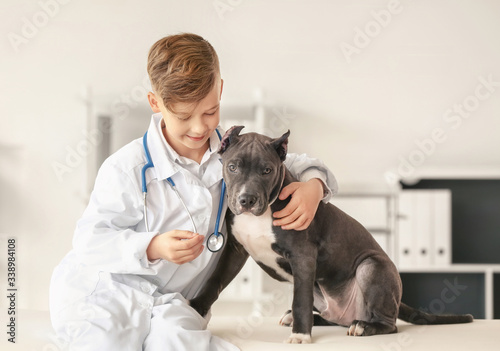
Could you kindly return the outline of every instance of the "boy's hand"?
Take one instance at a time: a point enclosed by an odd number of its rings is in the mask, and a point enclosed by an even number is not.
[[[273,216],[278,219],[273,221],[273,226],[280,226],[285,230],[306,230],[314,217],[318,207],[319,203],[323,197],[323,184],[321,180],[315,178],[305,182],[295,182],[290,184],[283,188],[279,196],[279,200],[283,200],[292,194],[292,198],[286,207],[280,211],[274,213]]]
[[[191,261],[198,257],[203,252],[204,246],[203,247],[204,236],[189,231],[179,230],[173,230],[156,236],[152,239],[146,251],[148,259],[152,261],[156,259],[163,259],[180,265]]]

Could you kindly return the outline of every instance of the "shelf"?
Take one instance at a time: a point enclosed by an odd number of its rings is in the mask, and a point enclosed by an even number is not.
[[[486,264],[451,264],[453,265],[445,266],[419,267],[404,268],[398,269],[400,273],[463,273],[500,273],[500,264],[492,264],[494,265]]]
[[[391,230],[387,228],[368,228],[370,227],[366,228],[367,231],[373,234],[385,234],[389,235],[391,234]]]
[[[361,193],[351,192],[343,192],[335,195],[334,199],[341,198],[391,198],[395,197],[396,194],[387,192],[365,192]]]

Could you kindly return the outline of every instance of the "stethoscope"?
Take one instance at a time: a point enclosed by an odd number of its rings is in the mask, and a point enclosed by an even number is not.
[[[214,231],[208,238],[207,245],[208,250],[212,252],[217,252],[224,246],[224,235],[219,231],[219,227],[226,187],[224,180],[222,180],[222,185],[217,216]],[[149,226],[147,216],[147,190],[145,173],[148,168],[154,167],[149,151],[147,143],[147,131],[143,137],[143,144],[146,156],[147,162],[141,171],[141,175],[144,209],[144,218],[146,229],[149,233]],[[173,180],[169,176],[167,179],[169,185],[173,189],[187,213],[192,224],[194,233],[197,232],[196,226],[191,214],[179,193]],[[216,129],[217,134],[220,141],[221,137],[220,132]]]

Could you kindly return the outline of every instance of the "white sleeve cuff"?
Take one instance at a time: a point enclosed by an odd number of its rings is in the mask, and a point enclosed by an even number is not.
[[[325,174],[316,168],[309,168],[302,173],[299,180],[302,182],[306,182],[312,179],[316,178],[320,180],[323,184],[323,196],[322,201],[326,203],[326,202],[330,201],[336,192],[336,189],[331,189],[328,187]]]
[[[160,258],[149,262],[146,251],[152,239],[160,233],[156,232],[137,232],[131,237],[127,241],[123,251],[125,261],[127,262],[127,266],[126,271],[131,273],[150,274],[156,274],[157,270],[153,267],[161,261]]]

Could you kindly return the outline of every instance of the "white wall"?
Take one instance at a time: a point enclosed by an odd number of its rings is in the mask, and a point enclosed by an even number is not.
[[[146,101],[138,103],[144,82],[147,51],[156,40],[166,35],[186,31],[200,34],[210,41],[219,53],[224,81],[224,102],[241,101],[251,103],[256,88],[262,88],[268,103],[290,116],[282,126],[278,115],[268,116],[277,135],[291,128],[291,151],[308,153],[324,160],[335,173],[342,189],[360,188],[385,189],[387,176],[451,175],[500,176],[500,148],[498,135],[500,128],[500,20],[500,2],[492,0],[353,1],[349,0],[281,1],[250,0],[182,1],[66,1],[47,0],[35,1],[2,0],[0,4],[0,97],[0,193],[0,233],[4,233],[2,252],[8,235],[18,239],[18,282],[21,307],[47,308],[47,288],[51,270],[70,248],[73,228],[86,205],[86,160],[70,153],[85,144],[86,113],[83,98],[86,87],[91,87],[92,95],[101,107],[122,114],[121,124],[138,117],[133,111],[147,110]],[[465,105],[470,111],[467,119],[452,113],[444,119],[443,115],[458,104]],[[415,142],[431,138],[433,134],[439,142],[433,147],[427,141],[428,155],[421,152]],[[68,172],[58,177],[52,168],[55,162],[64,163],[71,162]],[[490,87],[477,87],[482,78],[494,81]],[[221,3],[232,4],[222,13]]]

